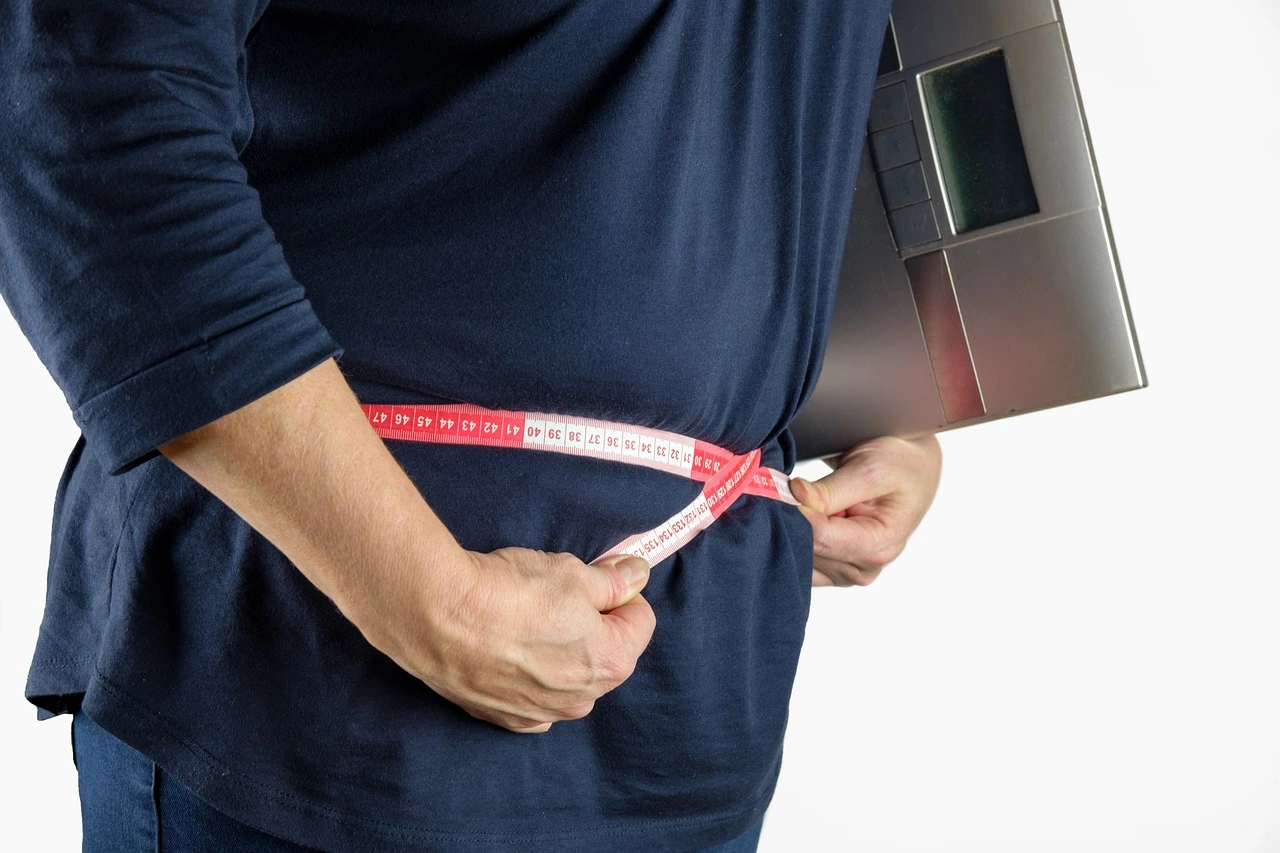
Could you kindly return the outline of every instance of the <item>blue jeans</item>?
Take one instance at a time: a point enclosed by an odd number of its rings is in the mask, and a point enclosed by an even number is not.
[[[83,714],[76,713],[72,722],[73,758],[77,769],[82,818],[84,853],[203,853],[207,851],[246,853],[297,853],[312,850],[249,827],[214,809],[140,753],[111,735]],[[762,822],[737,839],[706,849],[701,853],[753,853],[757,848]]]

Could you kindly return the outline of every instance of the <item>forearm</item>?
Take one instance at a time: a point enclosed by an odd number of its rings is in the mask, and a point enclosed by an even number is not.
[[[362,630],[377,622],[382,589],[404,589],[439,578],[464,557],[462,549],[373,430],[335,362],[331,359],[245,406],[159,447],[160,452],[214,494],[283,552],[309,580],[330,597]]]

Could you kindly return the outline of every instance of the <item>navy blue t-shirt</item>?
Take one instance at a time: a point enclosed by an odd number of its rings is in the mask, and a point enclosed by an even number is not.
[[[154,448],[253,400],[333,356],[364,403],[454,402],[587,416],[668,429],[740,452],[763,446],[765,464],[789,471],[795,460],[788,425],[813,388],[825,345],[888,0],[464,0],[207,0],[9,0],[0,10],[0,291],[82,427],[56,493],[46,611],[25,694],[47,715],[81,709],[225,812],[263,830],[325,850],[680,850],[726,841],[758,820],[777,782],[790,692],[809,607],[812,549],[810,524],[792,506],[747,496],[680,553],[654,566],[646,591],[658,626],[631,679],[599,700],[590,716],[526,737],[469,717],[377,652],[273,545]],[[566,455],[388,441],[389,448],[464,548],[481,551],[516,545],[592,557],[686,505],[699,484],[657,471]]]

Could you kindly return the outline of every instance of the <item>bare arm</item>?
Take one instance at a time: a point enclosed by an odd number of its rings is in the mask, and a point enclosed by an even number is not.
[[[159,447],[162,454],[215,495],[274,544],[355,623],[376,620],[381,590],[386,584],[428,583],[455,580],[467,555],[429,506],[369,423],[335,362],[330,359],[271,393],[207,425]]]
[[[552,721],[584,717],[597,698],[629,677],[654,628],[652,611],[639,593],[647,578],[647,564],[633,557],[587,566],[573,556],[506,547],[486,555],[465,551],[441,522],[370,425],[335,362],[331,358],[274,391],[159,448],[168,459],[208,489],[281,550],[308,579],[329,596],[375,647],[472,715],[516,731],[545,731]]]

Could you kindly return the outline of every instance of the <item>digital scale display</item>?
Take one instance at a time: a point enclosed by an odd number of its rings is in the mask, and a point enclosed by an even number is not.
[[[1013,101],[1003,50],[996,50],[921,75],[920,80],[928,122],[939,161],[948,209],[955,234],[961,234],[1039,213],[1039,209]]]

